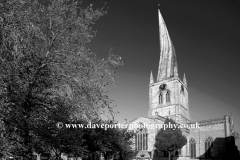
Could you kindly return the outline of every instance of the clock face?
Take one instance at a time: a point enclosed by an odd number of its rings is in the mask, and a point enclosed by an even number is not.
[[[166,84],[162,84],[162,86],[161,84],[159,88],[162,90],[164,90],[166,88]]]

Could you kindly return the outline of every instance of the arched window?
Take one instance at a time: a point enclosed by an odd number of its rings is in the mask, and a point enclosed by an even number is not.
[[[170,102],[170,91],[167,91],[166,96],[166,102]]]
[[[196,141],[194,139],[190,139],[189,147],[190,151],[190,158],[196,158]]]
[[[163,102],[163,97],[161,92],[159,95],[159,104],[162,104]]]
[[[185,103],[185,93],[184,88],[185,87],[181,86],[180,95],[180,102],[183,106]]]
[[[142,127],[141,125],[140,129],[139,127],[136,133],[135,140],[135,148],[137,151],[144,150],[148,150],[148,136],[147,129]]]
[[[210,158],[211,156],[211,147],[213,140],[211,137],[208,137],[205,141],[205,156],[206,158]]]

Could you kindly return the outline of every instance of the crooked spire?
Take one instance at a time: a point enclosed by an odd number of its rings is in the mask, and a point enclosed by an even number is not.
[[[162,81],[160,80],[166,79],[172,77],[178,77],[178,72],[177,61],[174,47],[171,40],[166,26],[162,16],[160,12],[160,10],[158,10],[159,22],[160,48],[160,58],[158,71],[157,82]]]
[[[152,74],[152,70],[151,72],[150,77],[150,84],[153,84],[154,83],[154,79]]]

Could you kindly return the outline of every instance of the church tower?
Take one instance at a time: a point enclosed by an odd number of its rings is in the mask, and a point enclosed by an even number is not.
[[[171,40],[166,26],[160,11],[158,11],[159,20],[159,24],[160,50],[160,58],[157,78],[155,83],[153,78],[152,71],[150,76],[149,93],[149,116],[152,117],[156,115],[156,112],[160,116],[165,117],[169,117],[180,123],[186,123],[190,121],[190,117],[188,103],[188,93],[187,82],[185,73],[182,82],[178,76],[178,69],[176,55],[174,47]]]

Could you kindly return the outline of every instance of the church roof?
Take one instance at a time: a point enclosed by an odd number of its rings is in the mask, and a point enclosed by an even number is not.
[[[142,117],[142,118],[153,119],[157,119],[163,121],[165,121],[166,118],[163,117],[158,115],[158,117],[153,116],[149,117],[144,116],[140,116],[136,118],[135,118],[128,122],[128,124]]]
[[[221,118],[217,118],[205,120],[190,122],[187,124],[193,124],[197,122],[199,125],[208,125],[220,123],[224,123],[225,121],[225,117],[219,117]]]
[[[160,9],[159,11],[159,28],[160,46],[160,56],[159,67],[158,71],[157,82],[172,77],[178,76],[178,71],[176,55],[175,50],[169,35],[166,25],[160,12]]]

